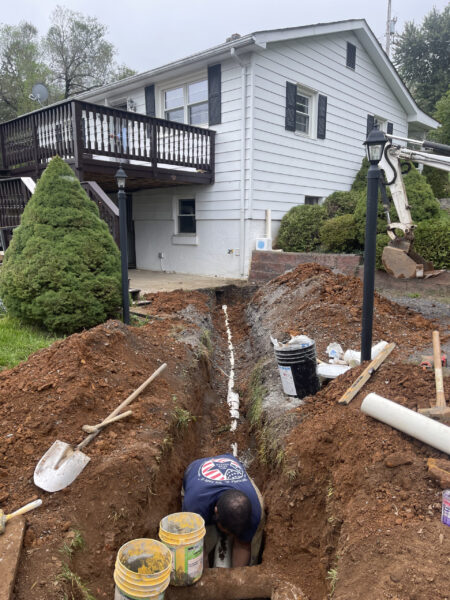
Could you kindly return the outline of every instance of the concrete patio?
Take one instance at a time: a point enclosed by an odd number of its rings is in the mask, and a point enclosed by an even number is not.
[[[130,289],[136,288],[141,290],[141,294],[158,292],[163,291],[171,291],[179,289],[190,290],[221,287],[225,285],[243,285],[247,280],[225,278],[210,276],[204,276],[188,274],[170,273],[137,269],[129,270],[130,285]]]

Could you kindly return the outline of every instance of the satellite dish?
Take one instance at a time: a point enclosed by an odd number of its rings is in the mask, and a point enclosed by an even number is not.
[[[47,88],[44,84],[38,83],[32,87],[32,92],[29,97],[31,100],[39,102],[40,105],[48,99],[49,95],[48,89]]]

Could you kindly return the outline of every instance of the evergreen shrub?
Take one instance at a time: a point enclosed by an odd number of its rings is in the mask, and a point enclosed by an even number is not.
[[[313,205],[300,205],[292,208],[282,217],[277,239],[277,247],[285,251],[298,252],[307,252],[316,251],[320,245],[319,231],[321,226],[326,218],[326,212],[323,206]]]
[[[425,165],[423,170],[423,174],[426,178],[432,189],[435,197],[439,199],[450,197],[450,182],[449,180],[450,176],[448,172],[441,170]]]
[[[389,236],[385,233],[379,233],[376,237],[376,269],[385,270],[381,259],[383,250],[385,246],[387,246],[390,240]]]
[[[56,157],[49,163],[23,213],[20,226],[15,230],[10,246],[6,251],[0,275],[0,295],[11,316],[19,318],[28,323],[43,327],[50,331],[68,334],[85,328],[94,326],[113,316],[117,316],[121,301],[121,285],[120,254],[105,222],[100,219],[97,207],[88,197],[70,168],[61,158]]]
[[[351,253],[359,247],[357,241],[357,232],[353,214],[344,214],[325,221],[319,231],[322,248],[325,252],[340,253]]]
[[[366,156],[365,156],[362,161],[361,167],[360,168],[351,187],[351,191],[356,192],[366,192],[367,188],[367,175],[370,164]]]
[[[425,258],[433,263],[434,268],[439,269],[450,269],[450,219],[440,219],[442,220],[425,221],[419,224],[415,230],[414,247],[415,251]]]
[[[327,217],[331,219],[332,218],[346,214],[353,214],[360,193],[352,191],[336,191],[326,198],[323,205],[327,213]]]

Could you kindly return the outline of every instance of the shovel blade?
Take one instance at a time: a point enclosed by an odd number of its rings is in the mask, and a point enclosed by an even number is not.
[[[34,475],[34,481],[35,485],[48,492],[55,492],[63,489],[72,483],[90,461],[89,457],[80,451],[76,450],[74,451],[69,444],[57,440],[53,444],[42,457],[35,468]]]

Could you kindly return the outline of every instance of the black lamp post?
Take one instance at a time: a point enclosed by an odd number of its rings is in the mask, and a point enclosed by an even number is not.
[[[129,307],[128,271],[128,259],[127,222],[126,197],[125,186],[127,175],[120,164],[119,168],[115,174],[118,188],[119,216],[120,245],[121,255],[122,294],[123,318],[123,322],[128,325],[130,324]]]
[[[370,163],[367,178],[367,202],[364,259],[363,306],[362,315],[361,354],[361,362],[371,360],[373,317],[375,270],[378,197],[380,172],[378,164],[382,156],[387,139],[384,134],[375,127],[369,134],[365,142],[368,159]]]

